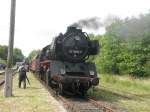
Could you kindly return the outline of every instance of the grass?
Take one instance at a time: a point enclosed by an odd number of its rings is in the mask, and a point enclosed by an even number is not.
[[[122,108],[129,111],[130,112],[150,112],[150,78],[146,79],[136,79],[129,76],[121,76],[113,75],[103,74],[99,77],[101,77],[100,83],[95,89],[95,91],[91,92],[90,90],[89,93],[90,95],[94,96],[102,101],[106,102],[110,102],[113,105],[119,108]]]
[[[89,91],[89,95],[94,96],[101,101],[102,101],[109,104],[110,103],[115,107],[117,107],[130,112],[150,112],[150,78],[144,79],[136,79],[129,76],[119,76],[115,75],[101,74],[100,77],[101,77],[100,84],[93,90],[95,91]],[[53,108],[55,108],[54,103],[48,100],[49,99],[50,99],[47,92],[45,90],[40,83],[36,80],[34,78],[31,74],[29,74],[29,78],[31,83],[31,88],[28,84],[28,88],[25,90],[23,89],[19,89],[17,85],[18,83],[17,77],[14,78],[14,85],[13,92],[14,96],[9,98],[4,98],[3,93],[3,91],[0,91],[0,112],[53,112]]]
[[[53,112],[53,108],[51,104],[50,103],[49,99],[49,94],[43,87],[33,76],[34,75],[28,74],[29,80],[30,78],[31,86],[27,85],[27,89],[18,88],[18,78],[16,77],[14,78],[13,89],[13,97],[8,98],[4,98],[3,93],[3,91],[0,91],[0,112]],[[18,74],[17,75],[18,77]]]

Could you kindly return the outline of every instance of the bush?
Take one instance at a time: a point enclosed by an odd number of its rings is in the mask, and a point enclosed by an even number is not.
[[[95,57],[90,59],[96,63],[98,72],[103,73],[120,74],[120,75],[125,74],[129,74],[133,76],[143,77],[148,76],[150,75],[150,69],[149,71],[150,65],[150,60],[149,62],[150,56],[150,44],[149,46],[150,41],[149,37],[146,37],[141,40],[131,41],[122,41],[121,38],[112,36],[110,35],[106,35],[104,36],[99,38],[101,44],[100,53]]]

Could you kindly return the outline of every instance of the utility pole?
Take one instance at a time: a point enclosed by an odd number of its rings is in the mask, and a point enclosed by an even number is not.
[[[14,39],[15,23],[15,12],[16,0],[11,0],[11,8],[10,19],[10,23],[9,38],[8,52],[7,63],[7,67],[5,73],[5,82],[4,91],[4,95],[5,97],[9,97],[12,96],[12,82],[13,76],[12,78],[13,71],[11,67],[12,67],[13,55],[13,49]]]

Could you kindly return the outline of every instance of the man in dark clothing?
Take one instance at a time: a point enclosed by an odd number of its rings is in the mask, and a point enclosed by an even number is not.
[[[21,83],[24,82],[24,90],[26,87],[26,80],[27,76],[26,75],[26,70],[24,66],[20,66],[18,70],[19,74],[19,84],[18,85],[20,89],[21,87]]]

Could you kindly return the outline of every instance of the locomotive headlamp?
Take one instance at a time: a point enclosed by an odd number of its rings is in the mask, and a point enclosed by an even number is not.
[[[80,37],[78,36],[73,37],[76,39],[74,40],[80,40]]]
[[[65,69],[63,68],[61,68],[60,71],[61,74],[65,74]]]
[[[91,73],[89,74],[93,76],[94,75],[94,71],[88,71]]]

